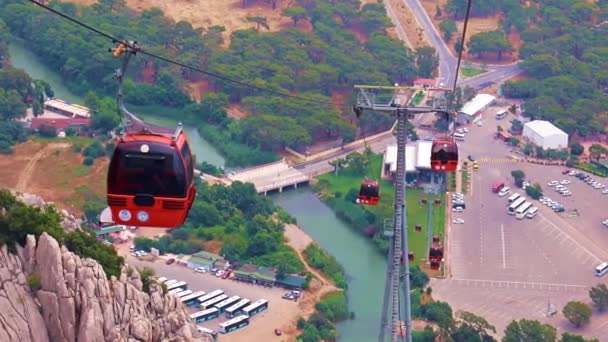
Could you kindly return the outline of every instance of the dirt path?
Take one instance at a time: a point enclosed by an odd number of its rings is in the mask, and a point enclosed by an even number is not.
[[[284,234],[288,241],[288,245],[294,248],[305,267],[307,271],[313,274],[317,279],[311,280],[309,287],[303,298],[298,304],[300,310],[301,316],[306,319],[314,313],[315,309],[315,305],[327,293],[341,290],[334,285],[329,279],[319,272],[308,265],[305,260],[303,253],[304,250],[309,244],[315,241],[296,225],[292,224],[286,224]],[[296,321],[292,321],[287,327],[283,327],[284,336],[288,337],[289,341],[294,340],[298,333],[296,326]]]
[[[69,148],[71,145],[68,143],[50,143],[37,152],[32,158],[21,172],[15,188],[16,191],[21,192],[25,191],[32,176],[34,172],[37,162],[42,158],[46,156],[54,150],[61,149]]]

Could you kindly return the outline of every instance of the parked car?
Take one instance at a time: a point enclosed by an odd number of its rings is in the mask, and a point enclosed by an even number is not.
[[[282,335],[282,331],[279,329],[275,329],[274,332],[276,336],[280,336]]]
[[[453,221],[454,224],[464,224],[464,219],[460,218],[455,218]]]
[[[170,265],[174,263],[175,261],[175,259],[173,258],[171,258],[166,261],[166,265]]]
[[[195,272],[201,273],[205,273],[207,272],[206,268],[202,267],[197,267],[195,270]]]

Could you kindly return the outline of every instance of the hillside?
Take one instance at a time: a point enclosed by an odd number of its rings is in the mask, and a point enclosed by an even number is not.
[[[16,245],[16,254],[9,252],[6,244],[0,248],[0,321],[4,322],[0,328],[0,341],[30,341],[35,342],[58,341],[122,341],[134,339],[142,341],[157,341],[172,340],[210,342],[210,338],[199,335],[182,305],[172,295],[165,295],[157,284],[150,284],[149,294],[143,291],[144,284],[137,270],[124,266],[119,277],[108,280],[103,269],[95,260],[82,258],[70,252],[49,235],[43,232],[37,242],[33,235],[28,235],[24,247]]]

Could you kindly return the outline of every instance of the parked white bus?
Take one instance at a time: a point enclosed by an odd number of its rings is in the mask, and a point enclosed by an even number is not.
[[[608,273],[608,262],[602,262],[601,264],[596,267],[595,272],[596,276],[600,277],[607,273]]]
[[[175,296],[178,298],[181,298],[188,295],[192,294],[194,292],[191,290],[186,290],[176,293],[175,292]]]
[[[511,195],[508,199],[508,203],[510,204],[512,203],[520,197],[522,196],[518,193],[515,193]]]
[[[515,215],[517,219],[523,219],[525,216],[529,208],[530,209],[532,207],[532,203],[530,202],[526,202],[520,206],[516,209],[516,211]]]
[[[517,208],[525,202],[526,202],[526,198],[525,197],[521,197],[519,198],[509,205],[508,210],[508,214],[513,215],[515,215],[515,212]]]
[[[538,213],[538,209],[537,207],[533,207],[526,213],[526,217],[530,219],[534,218]]]

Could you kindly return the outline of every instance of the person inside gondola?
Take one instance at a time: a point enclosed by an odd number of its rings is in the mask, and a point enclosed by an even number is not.
[[[449,155],[447,151],[446,152],[446,148],[445,144],[442,144],[439,151],[436,152],[436,154],[437,160],[438,160],[443,164],[447,164],[447,163],[449,159]]]

